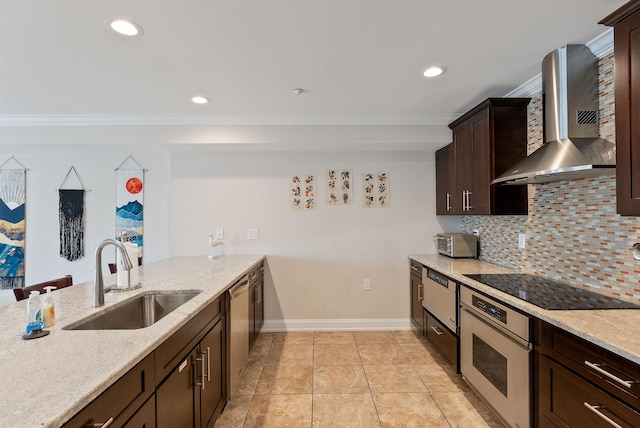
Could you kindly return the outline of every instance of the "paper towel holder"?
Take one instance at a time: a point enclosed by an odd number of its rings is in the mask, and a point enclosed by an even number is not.
[[[121,272],[116,272],[116,275],[126,275],[126,279],[109,287],[107,291],[116,292],[122,292],[134,290],[142,287],[142,283],[138,280],[137,284],[131,284],[131,270],[125,270]],[[125,245],[128,243],[127,238],[127,231],[121,231],[120,236],[120,241]],[[134,266],[132,269],[139,269],[135,262],[138,258],[136,257],[131,261]],[[124,282],[124,284],[121,283]]]

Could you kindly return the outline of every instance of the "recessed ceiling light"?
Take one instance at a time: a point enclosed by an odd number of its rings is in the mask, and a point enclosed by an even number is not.
[[[300,88],[294,88],[293,91],[296,95],[299,95],[303,93],[304,91],[304,89]]]
[[[108,27],[117,33],[122,35],[129,36],[142,36],[143,32],[142,28],[134,22],[127,19],[117,18],[115,19],[107,20]]]
[[[428,68],[423,71],[423,76],[428,77],[435,77],[440,75],[443,74],[444,70],[445,70],[444,67],[438,66],[434,66]]]
[[[199,96],[195,96],[190,100],[194,103],[199,104],[205,104],[209,102],[209,99],[205,98],[207,97]]]

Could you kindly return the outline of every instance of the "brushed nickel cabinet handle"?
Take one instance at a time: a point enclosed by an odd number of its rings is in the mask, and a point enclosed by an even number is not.
[[[114,420],[113,416],[106,421],[107,422],[101,423],[95,423],[91,425],[84,425],[86,426],[96,428],[107,428]]]
[[[210,355],[211,355],[210,351],[210,347],[207,347],[207,381],[211,382],[210,373]]]
[[[451,204],[450,200],[452,195],[450,194],[452,193],[447,192],[446,195],[446,211],[450,211],[451,209]]]
[[[601,364],[592,363],[586,360],[583,362],[589,367],[601,374],[618,383],[628,388],[632,388],[634,381],[626,381],[616,376],[601,368]]]
[[[418,287],[418,299],[419,301],[423,301],[424,296],[423,295],[423,284],[419,284]]]
[[[616,428],[622,428],[622,426],[618,424],[614,421],[605,415],[598,409],[603,408],[605,407],[601,406],[593,406],[586,402],[584,402],[584,406],[590,410],[602,419],[608,423],[612,426]]]
[[[435,326],[431,326],[431,329],[439,336],[445,334],[442,331]]]

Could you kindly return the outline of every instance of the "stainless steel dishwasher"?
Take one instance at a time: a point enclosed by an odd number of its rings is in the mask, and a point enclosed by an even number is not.
[[[240,377],[248,362],[249,346],[249,277],[246,275],[235,283],[229,290],[230,304],[230,389],[230,399],[234,397],[240,382]]]

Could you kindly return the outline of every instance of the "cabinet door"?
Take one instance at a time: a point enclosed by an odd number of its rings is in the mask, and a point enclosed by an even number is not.
[[[156,390],[156,398],[157,428],[195,427],[195,417],[194,413],[195,393],[194,383],[195,367],[197,353],[195,349],[188,355],[187,355]]]
[[[155,396],[150,397],[146,403],[135,413],[133,417],[126,422],[123,426],[123,428],[156,428],[156,418],[155,420],[156,413],[155,400]]]
[[[470,195],[473,191],[473,129],[465,123],[453,131],[455,148],[456,172],[454,202],[454,214],[469,214],[469,201]]]
[[[213,416],[217,413],[222,410],[223,390],[223,379],[225,379],[225,365],[223,364],[225,347],[225,317],[204,337],[200,344],[201,362],[203,371],[195,371],[201,375],[200,398],[200,419],[202,428],[212,426],[214,421]]]
[[[490,116],[490,109],[487,108],[473,119],[470,125],[472,129],[472,163],[473,179],[472,192],[468,197],[468,211],[472,214],[491,214],[491,161],[491,131],[489,127]]]
[[[421,332],[423,331],[423,308],[422,304],[423,294],[423,287],[421,277],[410,273],[411,304],[411,318],[414,324],[418,327]]]
[[[614,423],[621,427],[629,428],[640,426],[640,414],[578,376],[544,355],[538,355],[538,394],[537,401],[538,415],[537,425],[541,427],[570,427],[611,428]]]
[[[257,290],[257,283],[249,287],[249,339],[250,349],[253,344],[257,336],[256,323],[256,304],[258,291]]]
[[[455,145],[452,143],[440,149],[435,153],[436,173],[436,214],[440,215],[455,214],[454,201],[456,185]]]
[[[257,336],[261,329],[264,323],[264,302],[263,298],[264,294],[264,275],[260,275],[257,281],[255,286],[256,294],[255,311],[254,315],[255,335]]]
[[[616,130],[617,160],[616,174],[617,186],[617,207],[619,215],[627,215],[640,216],[640,10],[636,1],[636,11],[615,25],[615,108]]]

